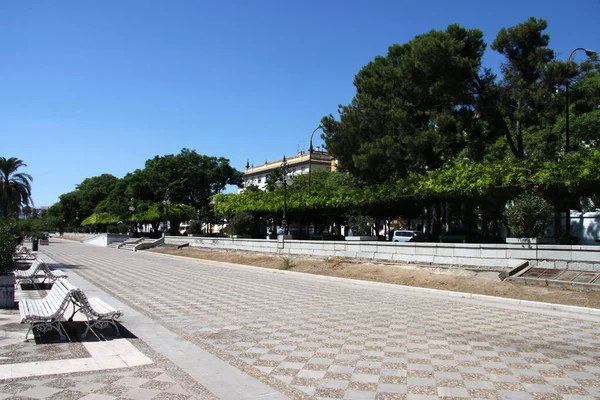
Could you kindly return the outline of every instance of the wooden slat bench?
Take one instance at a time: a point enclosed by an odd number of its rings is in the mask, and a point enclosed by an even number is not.
[[[31,252],[28,248],[24,246],[20,246],[18,250],[15,253],[13,257],[14,260],[34,260],[36,259],[36,255]]]
[[[18,270],[13,272],[16,280],[21,283],[28,282],[33,283],[34,279],[40,272],[43,262],[36,258],[32,263],[28,269],[22,271]]]
[[[29,323],[30,325],[25,337],[25,341],[28,341],[28,334],[32,329],[36,329],[40,332],[47,332],[53,329],[59,333],[61,339],[65,339],[64,331],[60,323],[60,321],[68,304],[71,299],[73,290],[69,285],[65,285],[64,280],[58,279],[53,285],[49,293],[43,299],[24,299],[19,302],[19,308],[21,319],[21,323]]]
[[[42,283],[48,279],[53,282],[60,278],[66,278],[68,275],[61,270],[52,270],[48,267],[46,263],[36,258],[28,269],[23,271],[18,270],[14,272],[15,279],[20,283],[27,283],[25,282],[35,283],[34,280],[38,274],[43,274],[44,276]]]
[[[76,312],[81,312],[86,316],[87,320],[86,322],[87,328],[82,335],[82,338],[86,338],[88,333],[93,327],[98,327],[100,330],[106,328],[109,324],[114,327],[117,335],[120,335],[119,329],[116,320],[121,317],[123,313],[96,297],[88,297],[81,289],[77,288],[65,280],[59,280],[66,284],[71,291],[71,296],[74,307],[73,313],[69,319],[71,322]]]

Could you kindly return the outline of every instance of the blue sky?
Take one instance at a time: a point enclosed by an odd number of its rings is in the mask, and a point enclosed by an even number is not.
[[[600,6],[599,0],[556,0],[452,1],[312,0],[295,2],[280,0],[231,1],[104,1],[98,2],[76,1],[32,1],[0,2],[0,144],[0,156],[21,158],[28,166],[24,171],[33,175],[33,199],[37,207],[55,204],[59,195],[73,190],[83,179],[107,172],[119,177],[144,166],[144,161],[157,155],[176,154],[185,146],[202,154],[227,157],[235,168],[243,170],[247,159],[256,164],[307,149],[310,135],[325,114],[336,113],[338,104],[347,104],[354,94],[353,76],[377,55],[384,55],[391,44],[406,42],[418,34],[454,23],[483,30],[489,45],[500,28],[512,26],[532,16],[548,19],[552,47],[563,60],[575,46],[600,50],[600,35],[597,28]],[[488,49],[483,64],[498,70],[501,59]]]

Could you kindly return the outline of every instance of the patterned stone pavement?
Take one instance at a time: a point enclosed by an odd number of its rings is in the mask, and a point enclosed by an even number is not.
[[[47,364],[56,361],[67,363],[84,359],[93,360],[85,344],[76,340],[72,326],[67,326],[67,334],[72,340],[63,341],[54,333],[46,334],[42,337],[37,336],[28,342],[22,342],[27,326],[18,323],[19,314],[17,310],[3,310],[0,314],[0,375],[0,399],[15,399],[26,400],[30,399],[75,400],[151,399],[166,400],[215,399],[212,394],[155,351],[136,338],[111,337],[112,348],[125,341],[127,346],[132,345],[137,354],[144,354],[153,360],[150,364],[124,368],[116,368],[105,365],[108,369],[89,372],[55,373],[50,372],[41,374],[39,370],[46,367],[45,372],[49,369]],[[19,378],[7,378],[3,375],[27,364],[27,375],[39,375]],[[86,342],[93,342],[95,348],[105,352],[110,346],[104,346],[105,342],[92,338]],[[83,326],[73,322],[79,331],[83,331]]]
[[[600,399],[600,318],[510,305],[422,293],[388,285],[360,284],[322,277],[168,257],[144,252],[135,253],[55,240],[39,250],[61,264],[60,268],[69,273],[76,273],[114,297],[188,341],[291,398],[396,399],[477,398],[486,399]],[[144,372],[130,371],[118,378],[132,383],[127,377]],[[153,390],[152,377],[138,386]],[[106,393],[112,396],[124,394],[107,388]],[[34,385],[22,380],[8,385]]]

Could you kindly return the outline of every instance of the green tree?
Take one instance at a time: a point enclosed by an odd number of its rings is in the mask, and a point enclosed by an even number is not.
[[[584,62],[581,67],[582,72],[572,84],[570,91],[570,114],[571,150],[578,150],[588,147],[598,147],[600,144],[600,72],[598,69],[597,56],[593,56],[592,63]],[[564,114],[561,113],[561,117],[557,121],[555,129],[561,132],[561,137],[565,130]]]
[[[439,168],[445,161],[450,160],[466,148],[479,148],[482,144],[480,137],[485,134],[482,123],[475,118],[476,86],[483,92],[489,80],[487,76],[477,79],[481,66],[481,58],[486,46],[483,40],[483,33],[478,29],[468,30],[458,25],[451,25],[444,31],[433,31],[416,37],[404,45],[395,44],[389,48],[387,56],[377,57],[360,71],[355,78],[356,94],[350,105],[339,107],[340,120],[336,120],[331,114],[323,119],[324,137],[328,150],[338,159],[340,171],[347,171],[368,182],[381,182],[394,178],[405,176],[410,172],[420,172]]]
[[[230,166],[228,159],[200,155],[195,151],[184,148],[178,155],[157,156],[147,161],[143,170],[135,170],[130,179],[131,192],[134,198],[151,202],[160,203],[168,197],[171,204],[183,204],[191,206],[196,210],[197,216],[205,218],[205,222],[210,222],[214,220],[211,204],[211,200],[214,195],[222,192],[227,185],[241,185],[241,173]]]
[[[28,166],[21,160],[14,157],[8,158],[0,157],[0,210],[2,217],[6,219],[11,215],[17,215],[23,206],[28,206],[32,203],[31,198],[31,182],[33,179],[29,174],[22,172],[18,172],[19,168]]]
[[[79,207],[79,214],[83,217],[87,217],[95,212],[102,200],[104,200],[111,192],[119,180],[119,179],[112,175],[108,174],[102,174],[102,175],[84,179],[80,184],[76,186],[76,194]]]
[[[489,127],[504,138],[503,144],[507,145],[513,157],[524,159],[530,157],[536,149],[545,149],[538,154],[542,156],[553,150],[552,143],[556,143],[556,137],[552,137],[550,127],[560,110],[561,100],[557,93],[558,88],[567,78],[567,66],[555,62],[555,53],[548,47],[550,38],[545,32],[548,23],[543,19],[531,17],[525,22],[509,28],[502,28],[490,47],[504,56],[506,61],[501,65],[502,79],[489,93],[482,104],[481,113],[490,123]]]

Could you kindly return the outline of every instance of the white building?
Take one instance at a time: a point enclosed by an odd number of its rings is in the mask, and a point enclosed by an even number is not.
[[[286,157],[289,173],[289,178],[293,180],[296,175],[308,173],[309,167],[313,171],[320,169],[330,171],[335,171],[336,167],[335,159],[326,152],[318,149],[312,153],[302,151],[294,156]],[[279,159],[256,166],[247,164],[243,177],[243,187],[238,189],[238,193],[243,192],[247,186],[256,186],[263,191],[272,171],[277,168],[281,167],[283,159]]]

